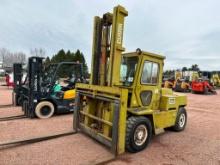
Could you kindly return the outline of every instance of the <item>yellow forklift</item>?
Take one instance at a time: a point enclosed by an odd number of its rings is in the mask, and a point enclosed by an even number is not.
[[[130,152],[137,152],[142,150],[147,147],[153,135],[163,133],[165,128],[171,128],[175,131],[183,131],[187,122],[187,113],[185,109],[187,102],[186,96],[182,94],[173,93],[171,89],[161,88],[164,62],[165,57],[160,55],[143,51],[139,47],[136,51],[122,54],[125,50],[122,45],[123,41],[124,20],[128,13],[125,8],[121,6],[117,6],[112,13],[107,13],[100,17],[96,16],[94,20],[94,28],[91,75],[90,84],[84,84],[82,83],[76,84],[76,93],[74,119],[73,125],[75,130],[86,134],[109,147],[115,155],[121,154],[126,150]]]
[[[220,87],[220,72],[218,71],[214,71],[213,70],[212,75],[210,80],[212,84],[216,87]]]
[[[191,92],[191,85],[192,81],[196,81],[194,80],[198,79],[199,75],[198,71],[186,71],[184,72],[176,71],[176,76],[175,80],[173,84],[173,90],[177,92]]]
[[[174,71],[174,76],[170,79],[166,81],[165,82],[164,88],[168,88],[175,89],[177,82],[178,79],[179,81],[182,76],[182,74],[179,70],[175,70],[177,71]]]
[[[191,91],[191,87],[190,83],[188,79],[177,79],[174,84],[173,86],[173,90],[177,92],[190,92]]]
[[[175,72],[174,71],[168,74],[163,74],[162,85],[162,87],[167,88],[171,88],[172,90],[175,80]]]
[[[191,90],[191,86],[189,78],[190,77],[186,77],[182,75],[180,71],[176,71],[178,76],[176,76],[173,86],[173,90],[177,92],[190,92]]]

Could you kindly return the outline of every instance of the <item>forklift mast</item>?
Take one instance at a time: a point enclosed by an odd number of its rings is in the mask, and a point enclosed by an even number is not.
[[[38,94],[41,90],[41,85],[40,85],[42,80],[42,76],[43,72],[42,74],[43,69],[42,71],[43,65],[43,59],[45,58],[39,57],[30,57],[28,63],[28,71],[29,83],[28,81],[29,88],[32,94],[33,99],[37,99],[38,98]]]
[[[126,119],[126,111],[128,91],[129,90],[116,87],[121,85],[120,78],[120,72],[122,53],[125,50],[122,46],[123,40],[124,20],[128,13],[122,6],[115,6],[113,13],[105,13],[102,18],[97,16],[95,17],[94,22],[93,42],[91,75],[90,84],[82,84],[78,83],[76,86],[76,95],[75,104],[74,121],[73,126],[76,131],[79,129],[107,146],[111,148],[112,153],[116,154],[123,153],[125,148],[125,140],[124,142],[125,128],[124,122]],[[81,105],[86,95],[87,102],[86,107],[82,108]]]
[[[22,64],[20,63],[14,63],[13,65],[14,81],[13,97],[13,103],[16,105],[20,105],[21,103],[22,84],[23,85],[22,79],[23,75]]]
[[[22,75],[23,77],[22,70],[22,64],[20,63],[14,63],[13,66],[14,80],[14,92],[17,93],[22,84]]]
[[[121,61],[121,53],[125,50],[122,46],[123,39],[124,23],[124,19],[128,14],[128,12],[121,6],[117,6],[114,9],[113,15],[112,13],[108,13],[104,14],[102,18],[96,16],[94,19],[93,45],[92,56],[92,62],[91,77],[90,84],[94,85],[111,86],[116,85],[120,85],[120,79],[119,81],[120,74],[119,70]]]
[[[35,105],[36,106],[38,99],[40,99],[42,77],[43,65],[43,59],[45,58],[39,57],[30,57],[28,60],[28,90],[28,105],[30,109],[34,109]],[[29,111],[31,112],[27,115],[34,118],[34,111]]]

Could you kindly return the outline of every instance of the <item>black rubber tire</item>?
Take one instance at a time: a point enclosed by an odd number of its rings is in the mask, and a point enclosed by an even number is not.
[[[152,126],[151,121],[147,118],[142,116],[138,117],[133,116],[127,119],[126,136],[126,150],[129,152],[133,153],[138,152],[146,148],[148,145],[151,139],[152,135]],[[145,125],[148,134],[146,139],[144,143],[141,145],[136,145],[134,139],[134,135],[136,128],[140,125]]]
[[[52,103],[48,101],[42,101],[38,103],[35,109],[35,114],[38,118],[42,119],[46,119],[52,117],[55,111],[55,109],[53,103]],[[44,107],[48,107],[49,113],[45,114],[42,113],[42,111]]]
[[[187,113],[184,107],[180,107],[177,114],[175,125],[172,127],[171,126],[172,130],[173,130],[177,132],[183,131],[184,130],[187,123]],[[180,119],[181,115],[184,115],[185,117],[185,122],[183,126],[180,125]]]

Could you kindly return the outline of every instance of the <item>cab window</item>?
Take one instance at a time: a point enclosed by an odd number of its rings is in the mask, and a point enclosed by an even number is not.
[[[137,56],[129,57],[124,56],[122,59],[121,63],[120,74],[120,82],[125,86],[131,86],[133,84],[136,70],[138,61],[138,57]]]
[[[145,61],[144,64],[142,75],[141,79],[141,83],[144,84],[153,84],[153,85],[158,83],[158,75],[159,67],[158,63],[151,62],[149,61]]]

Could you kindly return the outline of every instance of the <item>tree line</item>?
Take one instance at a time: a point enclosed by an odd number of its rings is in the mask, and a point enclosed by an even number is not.
[[[13,63],[26,63],[27,61],[27,56],[24,52],[20,51],[16,52],[13,52],[5,48],[0,48],[0,60],[2,63],[2,67],[5,68],[9,68],[13,66]],[[46,51],[42,48],[35,48],[30,50],[30,56],[32,56],[45,57],[46,53]]]
[[[51,57],[47,56],[45,62],[45,66],[48,66],[53,63],[66,62],[77,62],[82,63],[83,68],[83,72],[86,77],[88,77],[88,67],[83,53],[78,49],[74,52],[69,51],[71,50],[65,51],[62,49],[58,51],[59,52],[55,54],[50,58]]]
[[[26,54],[22,52],[12,52],[5,48],[0,48],[0,61],[2,62],[2,66],[3,68],[8,67],[12,67],[13,65],[13,63],[24,63],[22,62],[26,61]]]
[[[30,50],[30,56],[46,57],[45,58],[45,66],[47,66],[52,63],[67,62],[78,62],[82,63],[83,67],[83,71],[85,76],[88,77],[88,67],[83,53],[78,49],[75,52],[70,50],[66,51],[62,49],[60,50],[56,53],[50,58],[49,56],[46,56],[46,51],[42,48],[35,48]],[[0,60],[2,63],[2,68],[11,68],[13,65],[13,63],[23,63],[23,64],[27,63],[27,58],[28,56],[23,52],[13,52],[5,48],[0,48]]]

